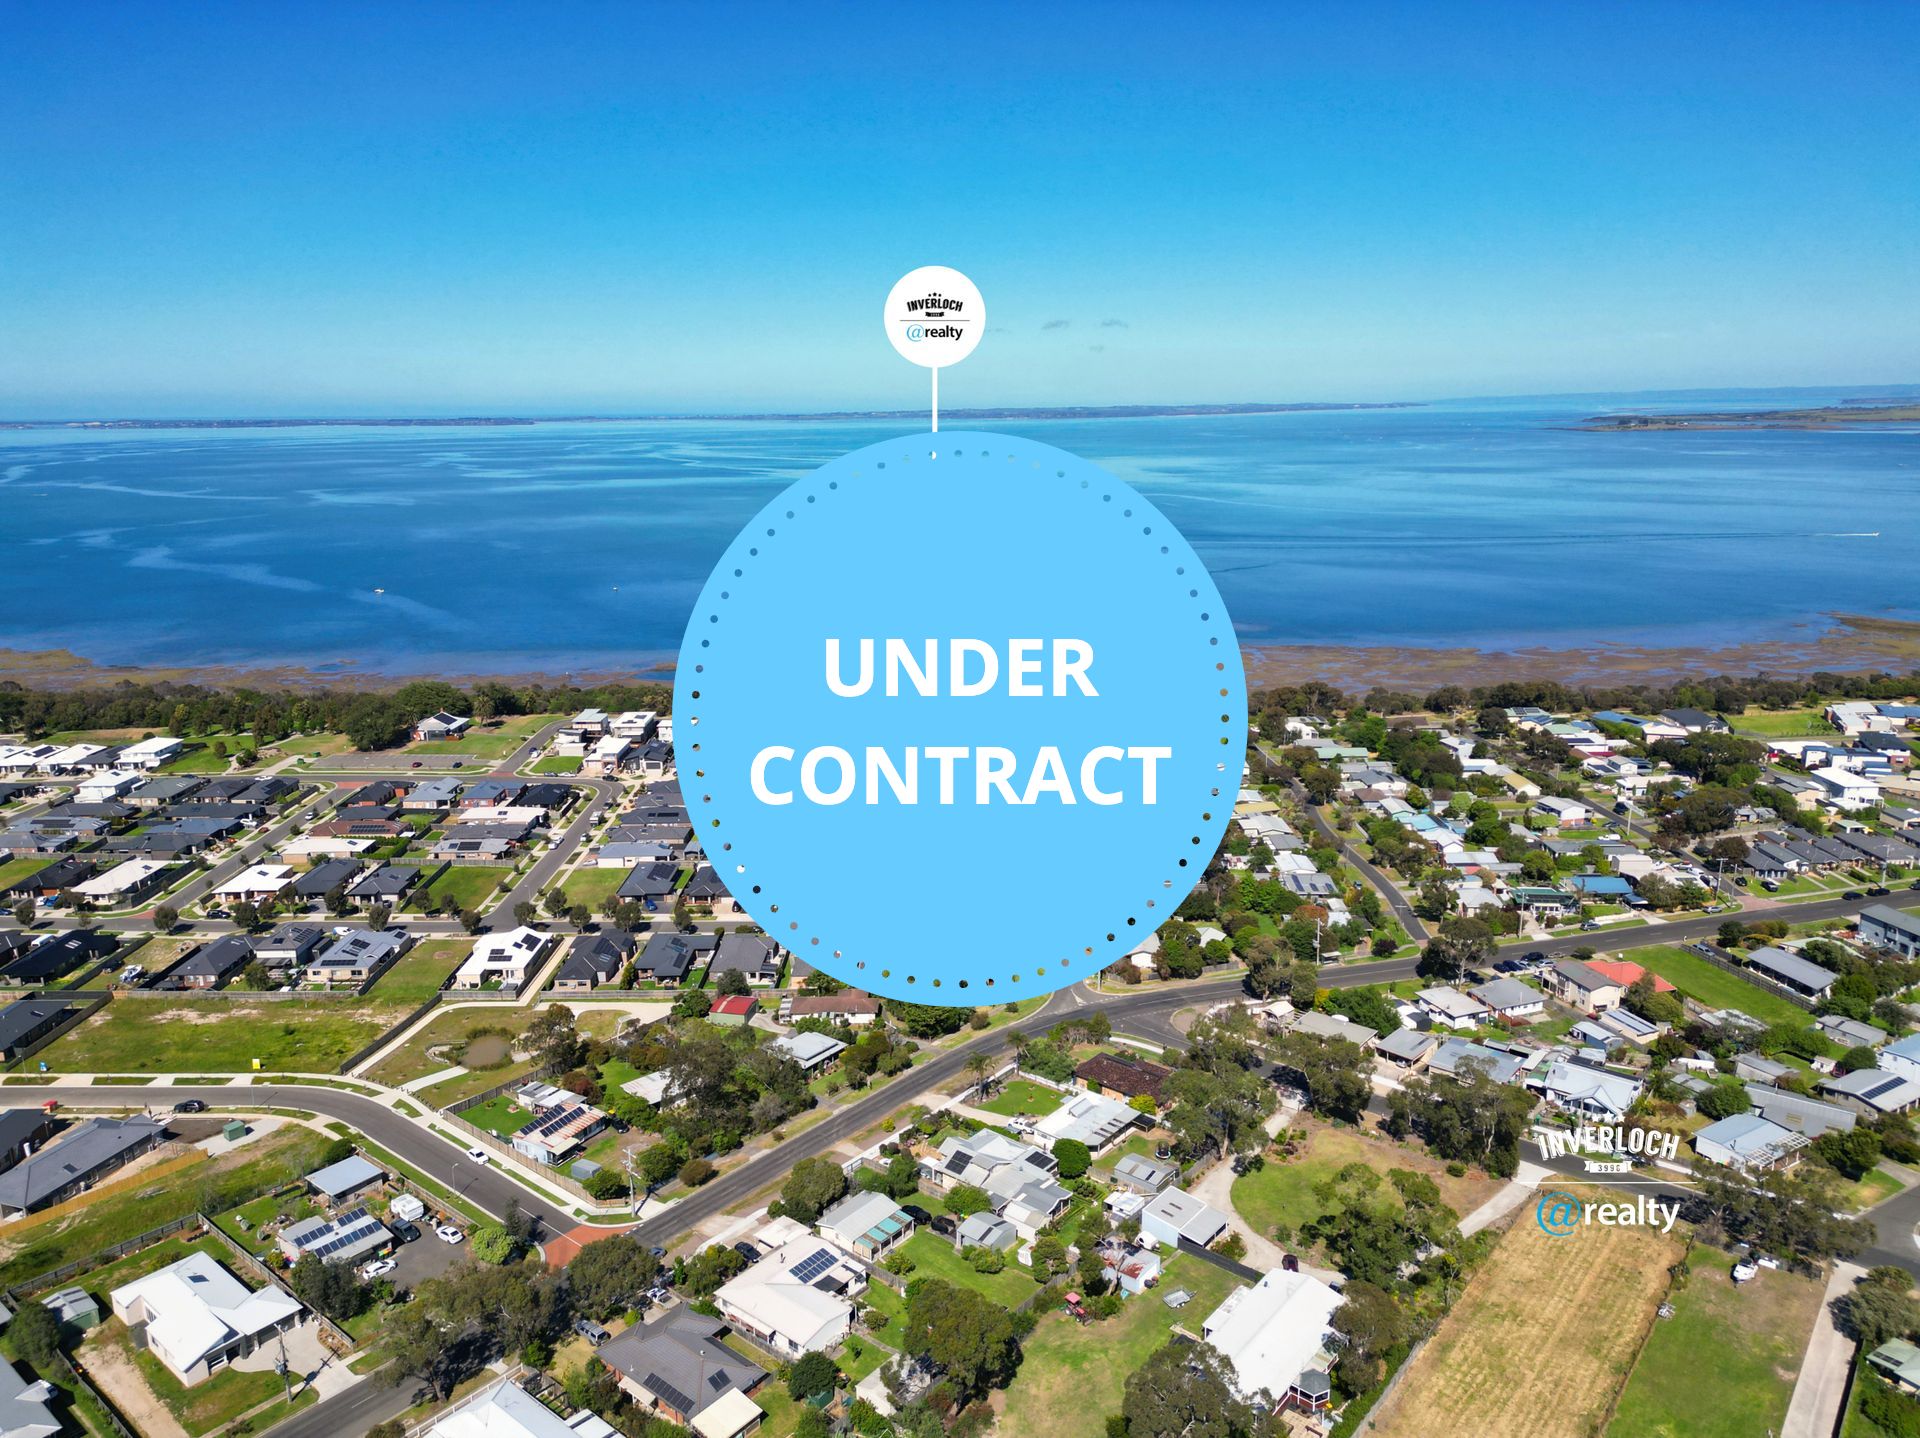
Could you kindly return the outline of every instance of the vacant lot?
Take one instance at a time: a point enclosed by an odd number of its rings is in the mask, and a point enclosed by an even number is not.
[[[1703,1246],[1692,1250],[1687,1286],[1673,1296],[1674,1317],[1656,1321],[1620,1401],[1608,1438],[1736,1438],[1779,1432],[1823,1294],[1820,1281],[1783,1271],[1762,1270],[1757,1279],[1736,1288],[1730,1277],[1732,1257]]]
[[[997,1089],[989,1100],[976,1106],[993,1113],[1009,1117],[1025,1115],[1038,1117],[1052,1112],[1060,1106],[1062,1097],[1060,1093],[1039,1083],[1024,1079],[1012,1079]]]
[[[516,1034],[528,1023],[528,1012],[510,1004],[494,1005],[475,1005],[438,1011],[429,1023],[374,1067],[367,1076],[377,1081],[398,1086],[461,1062],[468,1039],[479,1030],[503,1030]],[[505,1077],[504,1064],[494,1081]]]
[[[583,764],[583,757],[578,755],[548,755],[534,763],[528,772],[549,775],[579,773]]]
[[[434,939],[417,944],[377,981],[369,993],[370,998],[417,1005],[431,997],[472,950],[472,941],[461,939]]]
[[[1674,946],[1654,946],[1627,951],[1621,956],[1665,978],[1684,994],[1710,1007],[1733,1007],[1768,1023],[1789,1023],[1804,1026],[1812,1022],[1810,1014],[1777,995],[1748,982],[1706,961],[1698,955]]]
[[[1731,718],[1730,722],[1737,732],[1771,738],[1786,738],[1818,735],[1826,737],[1835,735],[1834,727],[1825,719],[1823,711],[1815,709],[1793,709],[1789,710],[1751,710]]]
[[[600,914],[622,884],[630,875],[630,871],[623,869],[591,867],[578,868],[563,881],[562,888],[570,904],[584,904],[596,915]]]
[[[1127,1300],[1118,1315],[1087,1328],[1058,1308],[1049,1310],[1023,1345],[1024,1356],[1018,1375],[1006,1394],[1005,1410],[997,1431],[1006,1438],[1101,1438],[1108,1415],[1120,1413],[1126,1378],[1165,1342],[1176,1321],[1194,1332],[1236,1285],[1233,1275],[1189,1255],[1172,1258],[1156,1290]],[[1195,1297],[1180,1311],[1167,1309],[1161,1298],[1181,1287]]]
[[[510,868],[482,865],[454,865],[448,867],[427,884],[419,887],[410,895],[407,902],[410,909],[422,912],[450,898],[461,909],[479,908],[494,894],[501,880],[512,872]]]
[[[1425,1348],[1411,1362],[1375,1429],[1384,1438],[1592,1438],[1636,1355],[1667,1285],[1667,1270],[1683,1251],[1679,1241],[1650,1229],[1582,1227],[1567,1237],[1551,1237],[1523,1213]]]
[[[243,1072],[257,1059],[268,1070],[327,1074],[405,1015],[408,1005],[373,1001],[278,1002],[143,996],[118,998],[39,1054],[52,1071],[74,1073]]]
[[[1358,1163],[1383,1175],[1395,1168],[1426,1174],[1439,1187],[1444,1202],[1463,1218],[1499,1191],[1503,1183],[1472,1170],[1458,1179],[1446,1173],[1445,1166],[1417,1147],[1396,1145],[1389,1140],[1349,1128],[1336,1128],[1306,1121],[1295,1128],[1302,1142],[1299,1156],[1288,1161],[1269,1158],[1262,1169],[1233,1180],[1232,1205],[1250,1228],[1268,1238],[1280,1224],[1297,1233],[1300,1226],[1330,1211],[1331,1203],[1315,1191],[1348,1165]],[[1390,1185],[1382,1184],[1381,1195],[1394,1195]]]

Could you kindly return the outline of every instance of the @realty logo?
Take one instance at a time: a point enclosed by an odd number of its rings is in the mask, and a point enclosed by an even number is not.
[[[1542,1193],[1536,1203],[1535,1220],[1542,1231],[1555,1238],[1570,1236],[1583,1227],[1593,1226],[1654,1228],[1663,1233],[1670,1232],[1678,1216],[1679,1205],[1640,1195],[1630,1203],[1585,1203],[1577,1196],[1564,1190],[1549,1190]]]

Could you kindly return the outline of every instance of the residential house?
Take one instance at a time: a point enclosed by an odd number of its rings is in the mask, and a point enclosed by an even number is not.
[[[850,1333],[853,1308],[845,1294],[863,1291],[867,1277],[856,1261],[829,1243],[811,1236],[785,1244],[716,1290],[712,1300],[728,1323],[776,1356],[791,1361],[806,1353],[830,1348]]]
[[[950,1136],[942,1140],[937,1155],[920,1159],[921,1176],[938,1191],[964,1184],[983,1189],[993,1202],[994,1211],[1014,1225],[1023,1239],[1032,1240],[1044,1226],[1066,1209],[1072,1195],[1055,1177],[1058,1165],[1051,1154],[988,1128],[967,1136]]]
[[[366,1256],[381,1253],[393,1245],[394,1237],[384,1224],[360,1206],[330,1218],[310,1217],[287,1225],[279,1231],[276,1241],[282,1254],[291,1264],[311,1253],[327,1262],[353,1263]]]
[[[1074,1078],[1088,1091],[1108,1097],[1130,1101],[1143,1096],[1160,1103],[1166,1080],[1173,1074],[1171,1068],[1131,1054],[1100,1053],[1084,1061],[1074,1069]]]
[[[1306,1033],[1318,1038],[1337,1039],[1364,1047],[1376,1036],[1376,1031],[1339,1015],[1309,1011],[1297,1015],[1290,1024],[1292,1031]]]
[[[1920,1393],[1920,1347],[1903,1338],[1893,1338],[1880,1345],[1867,1355],[1866,1362],[1874,1371],[1900,1392],[1911,1395]]]
[[[1593,1014],[1617,1007],[1623,1000],[1629,985],[1585,962],[1574,959],[1559,959],[1541,976],[1546,988],[1554,996],[1585,1013]]]
[[[471,718],[454,715],[446,711],[438,711],[417,721],[413,727],[412,736],[415,741],[429,741],[452,740],[462,737],[471,727]]]
[[[1786,987],[1811,997],[1823,997],[1837,980],[1837,975],[1792,952],[1772,945],[1742,955],[1746,964]]]
[[[721,937],[709,965],[708,981],[711,985],[727,972],[742,973],[750,987],[772,987],[779,982],[782,969],[782,951],[772,940],[761,934],[734,932]]]
[[[1540,1094],[1549,1105],[1562,1110],[1615,1123],[1621,1119],[1639,1096],[1642,1084],[1631,1076],[1571,1059],[1555,1059],[1543,1064],[1527,1081],[1527,1086]]]
[[[356,930],[338,938],[308,964],[305,973],[307,980],[332,988],[336,986],[359,988],[369,984],[404,955],[414,942],[412,934],[401,927],[379,930]]]
[[[1536,800],[1533,805],[1533,811],[1546,815],[1557,827],[1564,828],[1581,827],[1593,821],[1598,817],[1589,806],[1577,800],[1547,796]]]
[[[1863,942],[1901,955],[1909,959],[1920,958],[1920,916],[1910,914],[1886,904],[1876,904],[1863,909],[1858,920],[1859,935]]]
[[[8,908],[20,898],[31,897],[43,902],[56,900],[65,892],[74,889],[95,872],[95,864],[83,858],[63,858],[54,861],[6,884],[0,891],[6,897]]]
[[[542,1084],[529,1084],[517,1095],[536,1115],[511,1135],[509,1142],[514,1150],[547,1166],[556,1166],[606,1126],[607,1115],[570,1092]]]
[[[1880,1068],[1874,1068],[1827,1076],[1815,1082],[1815,1090],[1834,1102],[1871,1118],[1890,1113],[1903,1113],[1920,1104],[1920,1082]]]
[[[621,1388],[646,1410],[677,1425],[692,1427],[708,1410],[726,1401],[729,1395],[751,1395],[768,1377],[767,1372],[719,1340],[726,1330],[723,1321],[679,1305],[654,1322],[633,1325],[598,1348],[597,1355],[616,1375]],[[495,1438],[490,1431],[472,1438]],[[732,1438],[729,1433],[712,1438]]]
[[[61,1391],[49,1380],[42,1378],[29,1383],[10,1362],[0,1359],[0,1438],[54,1438],[67,1429],[53,1406]]]
[[[822,1213],[817,1223],[819,1234],[869,1263],[878,1263],[910,1236],[915,1222],[890,1196],[879,1192],[861,1191],[849,1194]]]
[[[1517,979],[1502,976],[1468,991],[1471,998],[1484,1006],[1488,1013],[1499,1018],[1511,1020],[1525,1019],[1543,1013],[1545,1008],[1545,997],[1540,991]]]
[[[1523,1056],[1509,1050],[1455,1037],[1442,1040],[1426,1057],[1429,1072],[1448,1078],[1464,1078],[1471,1072],[1477,1072],[1498,1083],[1511,1083],[1523,1069]]]
[[[1033,1132],[1053,1145],[1065,1140],[1081,1142],[1096,1155],[1144,1122],[1143,1115],[1129,1104],[1092,1093],[1067,1094],[1059,1106],[1034,1120]]]
[[[1173,1182],[1179,1172],[1172,1163],[1150,1158],[1143,1154],[1125,1154],[1113,1165],[1113,1180],[1116,1185],[1148,1197],[1160,1192]]]
[[[809,1018],[817,1018],[858,1028],[871,1025],[880,1013],[880,1002],[864,991],[850,988],[831,994],[803,994],[792,996],[783,1005],[783,1018],[790,1023]]]
[[[1000,1252],[1011,1250],[1020,1242],[1020,1236],[1014,1225],[1004,1218],[989,1211],[965,1216],[955,1228],[954,1241],[955,1250],[963,1252],[975,1248],[985,1248]]]
[[[1230,1222],[1229,1217],[1182,1189],[1170,1186],[1155,1194],[1141,1211],[1141,1234],[1175,1247],[1185,1244],[1208,1249],[1227,1232]]]
[[[360,873],[362,865],[356,858],[331,858],[317,863],[296,878],[292,887],[295,898],[306,902],[318,902],[337,889],[344,895],[347,887]]]
[[[1374,1052],[1397,1067],[1411,1071],[1423,1067],[1428,1056],[1440,1041],[1432,1034],[1421,1029],[1404,1027],[1374,1040],[1371,1046]]]
[[[740,906],[710,865],[701,865],[681,892],[689,904],[710,909],[716,917],[733,915],[741,912]]]
[[[58,1029],[79,1011],[78,1006],[63,1000],[41,998],[20,1000],[0,1008],[0,1062],[11,1062]]]
[[[770,1042],[768,1047],[794,1060],[809,1076],[826,1071],[847,1047],[845,1043],[828,1035],[813,1031],[802,1031],[777,1037]]]
[[[616,891],[616,898],[635,900],[655,909],[663,902],[671,903],[680,873],[679,867],[671,861],[657,861],[649,863],[636,863],[629,871]]]
[[[721,1026],[747,1026],[758,1011],[758,1002],[753,996],[741,996],[722,996],[714,1001],[707,1016],[709,1021]]]
[[[111,1290],[111,1311],[129,1327],[134,1347],[153,1354],[181,1384],[191,1387],[303,1322],[304,1307],[274,1283],[252,1291],[209,1254],[195,1252],[153,1273]]]
[[[1488,1015],[1488,1006],[1482,1001],[1452,987],[1437,986],[1419,990],[1415,996],[1416,1005],[1434,1021],[1452,1028],[1467,1029],[1477,1027]]]
[[[1859,1116],[1854,1109],[1759,1083],[1747,1083],[1742,1086],[1751,1103],[1753,1111],[1783,1127],[1812,1139],[1831,1131],[1850,1132],[1856,1124]]]
[[[616,982],[634,952],[635,942],[631,934],[615,929],[604,929],[597,933],[580,935],[572,940],[568,953],[556,971],[550,987],[554,993],[583,993]]]
[[[1704,1160],[1749,1172],[1789,1167],[1798,1162],[1799,1151],[1807,1146],[1807,1138],[1756,1113],[1748,1112],[1717,1121],[1697,1131],[1693,1140],[1696,1154]]]
[[[168,1136],[165,1123],[141,1115],[122,1119],[92,1118],[74,1126],[57,1141],[32,1154],[0,1176],[0,1217],[15,1217],[62,1201],[90,1188],[93,1183],[159,1144]]]
[[[226,933],[197,946],[164,973],[167,986],[188,989],[211,990],[219,988],[255,960],[253,945],[242,935]]]
[[[161,860],[136,858],[127,860],[104,872],[75,885],[72,891],[90,903],[110,908],[127,908],[162,889],[175,871],[174,866]]]
[[[0,1108],[0,1171],[10,1169],[49,1140],[59,1128],[59,1123],[49,1111],[37,1108]]]
[[[22,955],[10,962],[0,973],[0,983],[26,985],[40,984],[62,977],[85,964],[109,957],[120,945],[119,934],[101,930],[76,929],[40,939]]]
[[[503,1378],[445,1408],[426,1430],[415,1429],[416,1438],[617,1438],[617,1432],[606,1420],[585,1409],[564,1418],[512,1381]],[[751,1430],[751,1425],[725,1433],[700,1433],[697,1438],[734,1438]]]
[[[383,1169],[358,1153],[314,1171],[306,1175],[305,1181],[310,1191],[328,1203],[337,1204],[381,1182],[386,1175]]]
[[[1341,1295],[1322,1280],[1306,1272],[1273,1269],[1252,1286],[1238,1286],[1202,1324],[1202,1338],[1226,1359],[1233,1372],[1233,1385],[1241,1399],[1251,1400],[1265,1393],[1274,1405],[1312,1412],[1324,1411],[1330,1404],[1329,1368],[1334,1344],[1333,1315],[1343,1302]]]
[[[1887,1031],[1875,1025],[1856,1020],[1837,1014],[1819,1016],[1815,1021],[1815,1027],[1842,1050],[1858,1047],[1877,1048],[1886,1043],[1889,1036]],[[1920,1077],[1920,1044],[1910,1050],[1915,1067],[1908,1077]],[[1883,1066],[1894,1067],[1886,1062],[1882,1055]]]
[[[313,924],[287,923],[275,927],[269,934],[250,940],[254,956],[271,970],[279,971],[304,969],[313,955],[328,937],[326,930]]]
[[[266,903],[276,899],[287,890],[294,880],[294,871],[290,866],[283,864],[253,864],[215,887],[213,893],[217,898],[232,902]]]
[[[719,943],[716,935],[706,933],[689,935],[675,933],[653,932],[635,958],[636,980],[675,985],[685,980],[696,963],[711,955]]]
[[[469,956],[455,972],[450,986],[457,989],[480,989],[492,984],[516,991],[525,987],[534,968],[548,953],[555,942],[554,937],[526,926],[519,926],[511,930],[481,935]]]
[[[382,863],[362,876],[347,889],[347,897],[358,902],[370,904],[383,903],[391,905],[397,902],[418,883],[420,871],[416,866],[391,863]]]

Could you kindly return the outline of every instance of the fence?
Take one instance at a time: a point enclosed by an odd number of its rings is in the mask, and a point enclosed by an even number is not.
[[[20,1065],[106,1005],[112,997],[108,991],[53,991],[44,989],[37,992],[37,997],[58,998],[77,1005],[58,1025],[18,1050],[4,1066],[8,1070],[17,1069]]]
[[[1692,952],[1712,964],[1780,997],[1809,1013],[1818,1008],[1818,1001],[1800,993],[1788,986],[1751,967],[1739,964],[1717,946],[1703,943]]]
[[[443,1000],[446,991],[443,989],[429,997],[411,1013],[350,1056],[339,1067],[337,1072],[343,1075],[350,1075],[355,1068],[391,1043],[397,1035],[403,1033],[423,1018]]]
[[[460,1116],[465,1111],[523,1087],[531,1080],[525,1074],[505,1081],[442,1110],[441,1115],[459,1131],[478,1140],[504,1158],[590,1205],[601,1206],[605,1201],[595,1198],[581,1183],[519,1151],[493,1131],[478,1127]]]

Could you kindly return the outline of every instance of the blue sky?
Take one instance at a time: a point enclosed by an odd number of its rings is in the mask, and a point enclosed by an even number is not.
[[[10,5],[0,113],[0,412],[11,416],[769,410],[918,405],[926,379],[891,353],[877,314],[891,280],[920,263],[955,264],[982,285],[993,326],[980,350],[942,383],[947,405],[1357,399],[1705,386],[1864,384],[1920,380],[1920,9],[1906,6],[819,6],[71,6]]]

